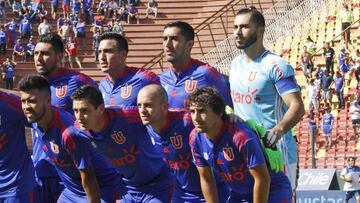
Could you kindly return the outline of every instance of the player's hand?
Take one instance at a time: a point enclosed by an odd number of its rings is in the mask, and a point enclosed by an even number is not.
[[[270,147],[272,148],[276,147],[277,142],[283,137],[284,133],[284,131],[278,127],[276,125],[275,127],[269,130],[266,137],[266,142],[264,143],[265,145]]]

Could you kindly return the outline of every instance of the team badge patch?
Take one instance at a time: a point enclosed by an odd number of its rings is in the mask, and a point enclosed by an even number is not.
[[[186,80],[185,83],[185,91],[190,94],[194,92],[196,90],[197,86],[197,81],[195,80]]]
[[[171,140],[172,146],[176,149],[181,149],[183,145],[182,137],[181,135],[178,135],[170,137],[170,142]]]
[[[55,93],[58,98],[62,98],[66,96],[67,90],[67,85],[63,85],[65,86],[57,86],[56,89]]]
[[[121,87],[121,97],[125,99],[130,97],[132,92],[132,86],[130,85],[126,85],[125,87]]]
[[[126,139],[122,132],[121,131],[119,132],[114,132],[111,136],[112,139],[118,144],[124,144],[126,140]]]
[[[206,152],[203,153],[204,157],[205,160],[209,160],[209,154]]]
[[[59,146],[56,144],[52,142],[50,142],[50,146],[53,153],[58,154],[59,154]]]
[[[228,161],[232,161],[234,158],[234,152],[232,148],[233,147],[224,147],[223,150],[224,158]]]

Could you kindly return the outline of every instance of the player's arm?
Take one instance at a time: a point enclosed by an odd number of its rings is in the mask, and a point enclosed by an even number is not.
[[[100,191],[96,178],[96,176],[92,168],[90,167],[86,167],[88,168],[81,169],[79,170],[81,178],[81,182],[85,192],[87,196],[90,203],[99,203],[100,201]]]
[[[254,179],[253,198],[253,202],[256,203],[266,203],[268,202],[268,198],[270,187],[270,176],[267,167],[265,163],[264,163],[254,167],[256,168],[249,169],[250,174],[251,174]]]
[[[211,169],[209,166],[205,166],[203,167],[197,167],[198,173],[199,171],[200,179],[201,189],[207,203],[217,203],[218,201],[218,197],[215,179]]]

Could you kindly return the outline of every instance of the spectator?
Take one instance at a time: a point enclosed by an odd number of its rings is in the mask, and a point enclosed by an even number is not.
[[[340,50],[340,52],[338,56],[338,62],[339,68],[341,66],[344,60],[345,57],[346,59],[346,50],[343,46]]]
[[[68,59],[70,64],[71,69],[73,69],[73,62],[75,61],[78,65],[80,69],[84,69],[83,68],[79,59],[77,55],[77,45],[73,38],[71,37],[69,37],[66,45],[65,50],[68,55]]]
[[[34,56],[34,52],[36,44],[34,43],[32,37],[29,39],[29,42],[26,47],[26,62],[30,56],[32,59]],[[33,59],[32,60],[33,62]]]
[[[319,109],[319,99],[320,91],[319,87],[315,85],[314,81],[316,80],[312,79],[311,79],[307,88],[307,93],[309,101],[309,109],[311,110],[315,110],[317,113]]]
[[[36,13],[37,11],[37,16],[36,14],[37,19],[39,22],[43,22],[43,19],[45,19],[48,13],[48,11],[46,9],[45,4],[41,3],[43,4],[40,4],[40,6],[37,10]]]
[[[331,101],[332,95],[330,88],[332,84],[333,80],[333,78],[329,73],[327,70],[325,70],[322,78],[321,79],[321,86],[322,98],[324,102],[329,104],[330,105],[331,105]]]
[[[98,8],[97,13],[100,13],[101,15],[108,16],[108,4],[107,0],[100,0],[99,5],[98,3]]]
[[[51,32],[51,26],[48,22],[46,18],[44,18],[42,23],[39,24],[38,29],[38,33],[39,35],[43,35],[48,33]]]
[[[331,147],[331,137],[334,120],[334,117],[332,113],[331,112],[331,108],[329,107],[325,109],[325,112],[322,117],[322,123],[323,135],[325,138],[325,147],[327,148]]]
[[[32,30],[31,23],[28,17],[28,15],[24,15],[24,18],[20,21],[19,26],[19,32],[22,40],[23,39],[28,39],[30,38],[32,34]]]
[[[97,15],[96,17],[95,15],[94,22],[94,28],[101,28],[106,24],[105,19],[106,18],[102,15]]]
[[[95,51],[95,61],[99,61],[99,53],[98,48],[99,50],[100,37],[101,33],[101,29],[97,28],[95,28],[95,30],[93,38],[93,47]]]
[[[314,146],[317,146],[317,139],[318,129],[316,120],[314,115],[314,111],[312,110],[310,110],[309,119],[309,129],[310,143],[314,142]]]
[[[352,125],[354,133],[355,138],[357,139],[359,138],[360,130],[359,132],[360,124],[360,101],[358,100],[351,103],[353,104],[350,107],[349,112],[351,116],[352,121]]]
[[[10,22],[6,23],[5,26],[8,30],[8,40],[9,40],[7,45],[11,47],[13,46],[15,41],[16,41],[17,37],[17,32],[18,24],[16,23],[14,18],[12,18]]]
[[[72,14],[80,14],[81,8],[81,0],[73,0],[71,1],[72,7]]]
[[[6,85],[6,89],[10,89],[11,90],[13,89],[13,85],[15,78],[15,69],[16,63],[11,61],[9,58],[6,58],[6,60],[3,64],[3,78],[5,79]]]
[[[15,0],[12,5],[11,7],[13,12],[15,15],[19,15],[20,17],[21,3],[17,0]]]
[[[54,21],[56,18],[56,13],[58,8],[59,0],[51,0],[51,15]]]
[[[63,0],[63,6],[62,4],[63,8],[63,17],[66,18],[69,16],[67,15],[71,13],[70,6],[70,0]]]
[[[128,0],[128,5],[130,6],[134,5],[132,6],[137,6],[139,4],[140,0]]]
[[[57,20],[57,30],[55,31],[59,32],[62,25],[63,27],[65,20],[66,19],[60,16],[59,17]]]
[[[0,15],[2,19],[5,19],[6,17],[6,11],[5,4],[5,0],[0,0]]]
[[[324,72],[320,65],[317,65],[317,67],[313,74],[315,74],[313,75],[317,78],[322,78]]]
[[[359,167],[355,165],[355,157],[348,157],[347,161],[348,165],[347,167],[346,167],[341,171],[340,178],[341,179],[345,181],[343,190],[346,192],[345,197],[344,203],[348,203],[354,196],[356,192],[357,194],[356,198],[357,202],[360,202],[360,186],[359,181],[360,181],[359,177],[360,173],[360,169]]]
[[[84,48],[85,46],[85,42],[86,32],[85,21],[81,20],[83,19],[79,17],[75,27],[75,34],[76,40],[81,41],[81,45],[82,44]]]
[[[344,74],[344,76],[352,69],[353,65],[351,64],[350,63],[350,59],[347,55],[344,59],[343,57],[343,61],[339,67],[340,72],[343,74]]]
[[[305,45],[307,49],[307,54],[308,52],[311,58],[312,56],[315,52],[316,51],[316,47],[314,42],[309,35],[306,40]]]
[[[157,17],[158,9],[158,5],[156,1],[154,0],[149,0],[147,5],[146,12],[146,18],[148,18],[148,14],[151,12],[153,12],[155,16],[155,18]]]
[[[120,21],[121,20],[116,20],[113,25],[111,29],[111,31],[119,34],[123,35],[124,29]]]
[[[64,44],[66,44],[66,40],[73,35],[71,27],[68,21],[66,19],[64,22],[64,25],[61,26],[58,34],[60,35],[60,36],[63,40]]]
[[[4,26],[0,26],[0,55],[6,55],[6,51],[7,39],[7,35],[5,31],[4,30]]]
[[[139,16],[138,9],[134,6],[136,5],[131,4],[131,6],[129,3],[130,7],[128,11],[127,22],[129,24],[130,24],[130,20],[131,18],[135,18],[137,20],[137,24],[139,24]]]
[[[335,52],[333,48],[331,46],[330,48],[330,43],[328,42],[326,42],[324,49],[324,53],[326,68],[331,74],[332,75],[334,75],[334,58]]]
[[[121,20],[120,21],[122,20],[126,22],[127,22],[128,10],[126,6],[127,5],[123,3],[117,11],[117,19]]]
[[[110,0],[112,1],[108,3],[108,17],[116,16],[117,10],[119,6],[118,5],[116,1],[117,0]]]
[[[300,65],[302,68],[304,74],[307,79],[311,77],[313,67],[313,63],[311,59],[311,55],[307,52],[307,48],[305,45],[303,48],[303,52],[301,53],[300,60]]]
[[[345,3],[344,8],[340,13],[340,17],[342,25],[342,31],[346,31],[343,34],[344,43],[346,48],[348,48],[348,44],[351,44],[350,33],[350,26],[354,20],[354,16],[352,11],[349,8]]]
[[[14,46],[12,58],[12,61],[16,62],[14,61],[16,61],[15,58],[16,56],[20,56],[23,60],[25,62],[26,60],[25,49],[23,45],[22,46],[21,41],[19,38]]]
[[[338,71],[337,70],[336,75],[334,80],[335,88],[335,92],[337,96],[338,100],[338,109],[342,108],[343,109],[345,108],[344,95],[343,97],[344,82],[344,78],[342,74]]]

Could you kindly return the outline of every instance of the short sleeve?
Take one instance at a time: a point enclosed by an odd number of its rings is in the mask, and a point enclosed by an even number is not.
[[[80,132],[74,129],[70,128],[69,128],[63,132],[63,140],[65,148],[70,155],[77,169],[84,169],[92,166],[91,155],[91,150],[92,150],[89,142],[86,138],[80,135]]]
[[[345,167],[344,170],[343,168],[340,174],[341,175],[346,175],[347,174],[346,169]]]
[[[198,143],[199,141],[197,138],[197,136],[199,136],[195,131],[194,129],[190,134],[189,141],[189,145],[190,145],[193,158],[193,163],[198,167],[202,167],[209,166],[209,165],[202,155],[201,150]]]
[[[273,62],[269,74],[270,79],[273,81],[278,92],[281,96],[295,92],[300,92],[300,89],[296,81],[293,68],[287,63],[285,61],[281,60],[278,62]]]
[[[242,148],[242,152],[247,161],[247,167],[251,169],[256,167],[261,164],[266,163],[266,161],[258,139],[251,139],[247,142],[246,142]]]

